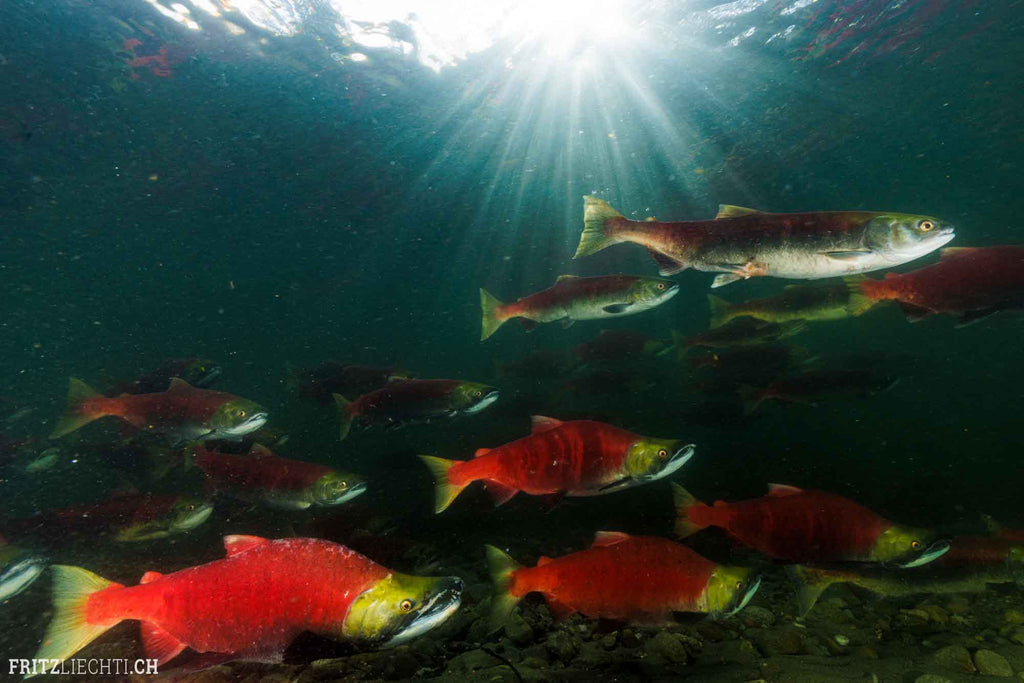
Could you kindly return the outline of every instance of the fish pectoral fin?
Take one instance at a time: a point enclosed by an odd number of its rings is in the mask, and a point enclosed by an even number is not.
[[[632,479],[628,477],[622,478],[599,487],[598,492],[602,494],[611,492],[628,487],[632,481]]]
[[[744,279],[741,275],[730,273],[722,274],[715,277],[711,284],[711,288],[718,288],[730,284],[739,280]]]
[[[564,330],[570,327],[575,323],[574,319],[569,317],[561,318],[561,325]]]
[[[632,303],[620,303],[616,304],[611,304],[603,307],[602,310],[607,313],[612,314],[619,314],[627,312],[633,305]]]
[[[824,255],[832,259],[847,262],[857,262],[871,257],[875,253],[871,250],[837,250],[835,251],[825,251]]]
[[[663,276],[668,276],[676,274],[687,268],[687,265],[679,260],[652,249],[648,248],[649,253],[659,267],[659,274]]]
[[[989,308],[966,311],[958,318],[956,325],[957,328],[968,326],[994,314],[1002,310],[998,307],[989,307]]]
[[[141,624],[141,635],[145,656],[151,659],[156,659],[158,668],[181,653],[188,646],[155,624],[144,621]]]
[[[931,309],[905,302],[899,302],[900,308],[909,322],[914,323],[918,322],[932,313]]]
[[[729,218],[733,218],[764,213],[759,210],[731,205],[720,205],[718,212],[715,217],[716,220]]]

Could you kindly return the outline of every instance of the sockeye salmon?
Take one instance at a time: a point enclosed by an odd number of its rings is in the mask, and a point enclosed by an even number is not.
[[[742,543],[772,558],[790,562],[870,562],[894,564],[906,568],[927,564],[949,550],[949,541],[935,541],[933,532],[895,524],[853,501],[831,493],[801,490],[795,487],[771,484],[768,496],[734,503],[718,501],[712,506],[705,505],[680,486],[673,484],[677,513],[676,530],[679,537],[686,537],[705,527],[717,526]]]
[[[492,449],[480,448],[471,461],[453,461],[431,456],[420,456],[433,474],[436,485],[436,513],[445,510],[464,488],[475,481],[484,482],[496,505],[504,504],[518,492],[549,497],[601,495],[657,480],[674,473],[692,457],[696,446],[673,439],[661,439],[641,436],[611,425],[592,421],[560,421],[549,417],[533,416],[531,435]]]
[[[715,220],[681,222],[635,221],[627,219],[602,200],[587,195],[584,199],[584,229],[574,258],[592,254],[616,243],[631,242],[647,247],[664,277],[688,268],[722,274],[715,277],[711,287],[719,287],[741,279],[759,276],[799,279],[816,279],[862,273],[907,263],[937,249],[954,238],[954,228],[935,218],[898,213],[854,211],[772,214],[735,206],[722,205]]]
[[[22,592],[35,581],[45,568],[47,563],[43,558],[18,547],[8,545],[5,539],[0,536],[0,603]]]
[[[392,382],[383,388],[350,401],[338,394],[334,395],[340,418],[340,439],[344,441],[356,419],[369,425],[398,426],[410,422],[428,421],[432,419],[453,417],[463,414],[476,414],[498,400],[499,392],[496,388],[478,383],[439,379],[411,379]]]
[[[897,300],[910,322],[915,322],[928,315],[944,313],[959,316],[958,325],[966,325],[1003,310],[1018,310],[1024,307],[1024,246],[998,246],[983,248],[949,248],[942,250],[941,259],[938,263],[904,274],[887,273],[883,281],[868,280],[861,283],[862,290],[872,301]]]
[[[108,416],[116,416],[139,429],[162,435],[173,443],[195,440],[239,440],[263,426],[268,418],[267,412],[255,402],[222,392],[196,388],[177,378],[172,379],[169,390],[158,393],[132,395],[127,394],[111,398],[100,395],[79,379],[71,378],[69,385],[67,409],[49,438],[54,439],[61,437],[97,419]]]
[[[847,277],[844,282],[809,285],[788,285],[779,295],[732,304],[722,298],[712,295],[708,296],[711,314],[710,327],[716,328],[738,317],[750,317],[773,323],[781,323],[793,321],[830,321],[859,316],[871,309],[877,303],[862,293],[860,285],[862,277]]]
[[[324,465],[279,457],[264,446],[255,443],[248,454],[231,454],[212,451],[201,445],[195,448],[193,462],[205,475],[212,488],[243,500],[253,500],[281,509],[303,510],[313,507],[328,507],[341,505],[366,491],[366,483],[355,474],[339,472]]]
[[[223,661],[242,659],[279,662],[287,645],[305,630],[332,638],[395,646],[425,632],[446,620],[459,607],[463,583],[456,577],[431,578],[412,576],[392,571],[343,546],[323,540],[302,538],[271,540],[250,536],[225,536],[226,558],[165,575],[152,571],[144,573],[138,586],[123,586],[78,567],[53,565],[53,616],[36,658],[65,660],[122,620],[141,620],[144,655],[162,665],[177,656],[187,647],[201,653],[217,653]]]
[[[541,557],[534,568],[522,567],[498,548],[486,546],[496,595],[492,600],[491,627],[498,627],[505,621],[519,600],[532,592],[543,593],[549,609],[557,619],[578,611],[588,617],[625,621],[636,624],[661,626],[671,624],[675,612],[705,613],[715,617],[729,616],[742,609],[757,591],[761,580],[750,569],[717,564],[706,559],[687,547],[664,538],[633,536],[616,532],[598,532],[591,548],[557,558]]]
[[[561,275],[552,287],[507,304],[501,302],[485,290],[481,288],[482,329],[481,340],[488,339],[504,322],[518,317],[528,332],[538,323],[561,322],[564,327],[568,327],[578,320],[604,319],[637,313],[656,307],[678,294],[678,285],[668,280],[624,275],[589,277]]]

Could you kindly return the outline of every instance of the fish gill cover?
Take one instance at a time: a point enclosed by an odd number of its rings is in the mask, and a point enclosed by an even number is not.
[[[271,675],[328,679],[555,679],[834,680],[836,674],[885,680],[1024,673],[1024,512],[1020,504],[1020,318],[1024,281],[1019,211],[1021,15],[1017,4],[927,0],[486,2],[425,1],[60,0],[0,6],[0,284],[4,295],[0,354],[0,644],[9,657],[152,657],[181,674],[228,662],[226,676]],[[204,604],[203,612],[178,613],[172,604]]]

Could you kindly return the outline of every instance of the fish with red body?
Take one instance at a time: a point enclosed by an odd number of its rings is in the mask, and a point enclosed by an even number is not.
[[[864,294],[873,300],[897,300],[908,319],[914,322],[929,315],[942,313],[960,316],[958,322],[962,325],[971,323],[997,312],[1024,308],[1024,246],[1006,246],[979,248],[944,248],[938,263],[904,274],[887,273],[884,280],[866,280],[860,285]]]
[[[605,330],[601,331],[597,337],[591,340],[580,344],[573,349],[573,353],[584,362],[592,365],[611,364],[617,364],[644,356],[654,356],[666,348],[665,342],[631,330]]]
[[[407,423],[480,412],[498,399],[499,393],[496,388],[479,383],[440,379],[411,379],[393,382],[382,388],[351,401],[337,394],[333,395],[338,407],[340,419],[340,439],[344,439],[348,434],[354,421],[358,420],[371,425],[399,426]]]
[[[673,439],[661,439],[641,436],[608,424],[586,420],[562,422],[551,418],[533,415],[531,435],[492,449],[480,448],[471,461],[453,461],[426,455],[419,456],[431,470],[436,484],[436,512],[444,511],[465,487],[476,481],[484,482],[496,505],[504,504],[518,492],[541,496],[588,496],[605,494],[658,480],[675,472],[692,457],[696,446]]]
[[[348,396],[359,396],[379,389],[394,381],[410,379],[414,377],[413,373],[393,368],[339,363],[335,361],[326,361],[307,373],[296,374],[294,382],[301,397],[313,399],[323,404],[331,404],[333,394]]]
[[[522,567],[496,547],[486,546],[496,595],[492,601],[492,626],[498,627],[505,621],[519,600],[534,591],[544,595],[549,609],[557,619],[578,611],[589,618],[603,618],[645,625],[668,625],[676,612],[703,613],[716,617],[728,616],[742,609],[757,591],[761,581],[750,569],[717,564],[706,559],[687,547],[663,538],[636,536],[615,532],[598,532],[592,547],[558,558],[541,557],[535,568]]]
[[[815,405],[820,398],[831,395],[846,394],[866,396],[886,392],[899,382],[899,376],[867,369],[849,368],[810,370],[777,379],[765,387],[757,388],[746,386],[740,388],[740,395],[744,402],[744,414],[751,414],[766,400]]]
[[[673,484],[677,514],[676,531],[683,538],[705,527],[714,526],[721,528],[738,541],[772,558],[789,562],[863,562],[888,563],[908,568],[928,564],[949,550],[949,541],[935,541],[933,532],[895,524],[856,502],[835,494],[775,484],[770,485],[768,496],[734,503],[718,501],[712,506],[705,505],[680,486]]]
[[[313,507],[328,507],[341,505],[366,491],[366,483],[354,474],[341,472],[321,464],[279,457],[264,446],[255,443],[248,454],[231,454],[212,451],[201,445],[195,448],[193,462],[203,472],[212,488],[244,500],[253,500],[283,509],[304,510]]]
[[[1024,544],[1000,537],[982,536],[956,536],[951,539],[949,551],[937,559],[933,566],[937,568],[958,568],[967,569],[988,566],[1000,566],[1015,565],[1024,570]]]
[[[392,571],[343,546],[323,540],[303,538],[272,540],[249,536],[225,536],[226,558],[167,574],[146,571],[137,586],[126,586],[107,580],[79,567],[53,565],[53,616],[36,658],[65,660],[124,619],[141,621],[144,656],[157,659],[160,666],[178,656],[185,648],[220,655],[224,661],[235,659],[279,661],[287,645],[305,630],[333,638],[389,645],[399,644],[442,623],[459,607],[463,583],[456,577],[433,578],[412,576]]]
[[[634,221],[627,219],[602,200],[587,195],[584,199],[584,229],[574,258],[595,253],[613,244],[631,242],[645,246],[658,265],[660,274],[667,277],[690,267],[700,271],[724,273],[714,278],[712,287],[718,287],[742,279],[758,276],[805,279],[815,279],[862,273],[906,263],[933,251],[953,239],[955,230],[950,226],[932,217],[887,212],[843,211],[775,214],[723,204],[714,220],[678,222]]]
[[[684,359],[686,350],[697,347],[718,348],[731,348],[773,344],[785,338],[802,332],[807,326],[805,322],[800,320],[775,323],[748,317],[742,317],[730,321],[719,327],[710,329],[689,337],[685,337],[673,330],[672,337],[680,360]]]
[[[169,359],[162,362],[158,368],[118,387],[117,393],[140,394],[163,392],[167,390],[170,386],[172,379],[179,378],[194,387],[205,388],[211,386],[222,373],[222,367],[209,359],[195,358],[185,358],[183,359]]]
[[[503,324],[510,319],[519,318],[528,332],[538,323],[561,322],[564,327],[569,327],[576,321],[608,318],[637,313],[653,308],[667,301],[678,293],[678,285],[668,280],[636,276],[620,275],[585,277],[561,275],[553,286],[508,304],[502,302],[481,288],[482,329],[481,340],[487,339]]]
[[[212,515],[213,505],[207,501],[192,496],[172,494],[135,493],[115,495],[105,501],[76,505],[64,508],[44,511],[36,517],[10,521],[14,526],[24,526],[29,524],[66,529],[107,532],[118,542],[133,542],[153,540],[191,531],[205,522]]]
[[[108,416],[115,416],[139,429],[162,435],[173,443],[195,440],[239,440],[263,426],[268,418],[267,412],[255,402],[222,392],[196,388],[177,378],[172,379],[166,392],[134,395],[128,394],[110,398],[100,395],[79,379],[72,378],[69,383],[68,404],[66,411],[51,434],[50,439],[59,438],[97,419]]]

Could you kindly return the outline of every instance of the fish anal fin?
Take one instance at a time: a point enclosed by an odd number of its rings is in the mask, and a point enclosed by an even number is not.
[[[175,393],[192,389],[192,387],[184,380],[178,377],[171,378],[167,393]]]
[[[567,329],[575,323],[574,319],[567,316],[567,317],[561,319],[560,322],[563,329]],[[605,307],[606,310],[609,307]]]
[[[563,491],[550,494],[538,496],[542,507],[548,512],[551,512],[561,501],[565,494]]]
[[[232,557],[240,554],[259,546],[270,542],[268,539],[260,537],[247,535],[228,535],[223,538],[224,547],[227,553],[227,557]]]
[[[716,220],[746,216],[764,213],[764,212],[754,209],[732,205],[720,205],[717,213],[715,217]]]
[[[535,434],[548,431],[554,429],[563,425],[563,422],[554,418],[538,415],[533,415],[531,418],[531,434]]]
[[[484,484],[496,507],[504,504],[514,497],[518,490],[495,482],[488,481]]]
[[[537,327],[538,323],[534,321],[527,318],[520,317],[518,320],[520,324],[527,333],[532,332]]]
[[[603,531],[598,531],[595,535],[591,548],[607,547],[612,546],[630,539],[630,535],[623,532]]]
[[[785,497],[804,493],[804,491],[797,487],[783,484],[769,483],[768,486],[769,491],[768,495],[772,497]]]
[[[744,279],[743,276],[732,273],[725,273],[716,276],[712,281],[711,288],[718,288],[730,284],[739,280]]]
[[[933,313],[930,309],[903,301],[899,302],[900,308],[909,322],[913,323],[919,321]]]
[[[957,328],[967,326],[977,322],[994,314],[1002,310],[998,307],[988,307],[990,308],[979,309],[963,312],[959,317],[956,324]]]
[[[157,660],[157,667],[161,666],[181,653],[188,646],[158,626],[150,622],[142,621],[141,626],[141,635],[145,657]]]
[[[659,274],[663,276],[674,275],[686,269],[687,265],[679,260],[664,254],[652,248],[648,248],[648,252],[659,267]]]
[[[553,561],[551,557],[545,556],[539,556],[536,567],[541,567],[551,563]]]

